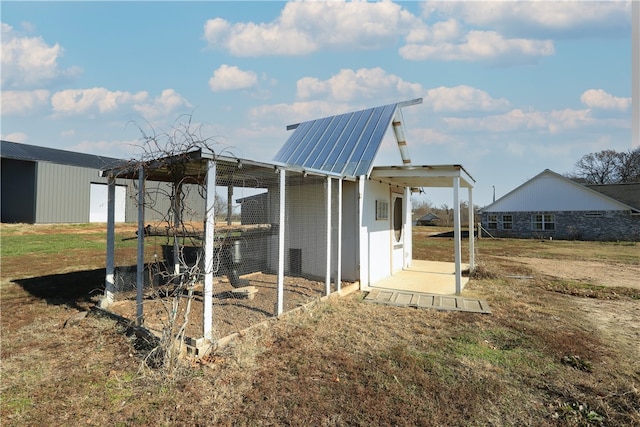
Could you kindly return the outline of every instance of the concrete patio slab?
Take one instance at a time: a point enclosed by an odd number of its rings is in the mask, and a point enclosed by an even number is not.
[[[443,262],[419,260],[413,260],[410,268],[398,272],[393,275],[379,281],[374,284],[370,289],[379,289],[379,288],[403,291],[443,295],[451,295],[456,293],[455,282],[455,264],[451,262]],[[463,290],[469,280],[468,277],[463,276],[461,284]],[[469,264],[462,264],[462,268],[463,272],[469,269]]]

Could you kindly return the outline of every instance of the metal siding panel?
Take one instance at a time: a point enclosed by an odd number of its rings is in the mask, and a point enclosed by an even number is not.
[[[358,176],[367,174],[372,165],[385,133],[389,127],[391,120],[396,109],[396,105],[388,105],[377,109],[375,116],[372,117],[372,121],[375,120],[375,126],[369,126],[367,130],[367,134],[362,136],[368,140],[364,145],[361,153],[356,153],[359,157],[355,170],[351,175]]]
[[[308,133],[313,132],[315,121],[313,122],[308,122],[300,124],[292,136],[287,142],[284,150],[287,154],[282,156],[282,159],[276,158],[277,161],[281,161],[290,164],[296,164],[295,161],[299,156],[309,142]]]
[[[299,147],[296,151],[295,155],[291,157],[292,163],[298,165],[305,167],[309,167],[307,161],[310,155],[317,143],[317,138],[319,134],[320,136],[325,128],[326,119],[321,119],[313,122],[311,127],[305,136],[304,140],[302,140]]]
[[[323,153],[331,149],[332,145],[333,136],[337,124],[340,120],[340,116],[334,116],[322,120],[321,127],[316,135],[316,141],[313,150],[307,158],[307,159],[304,163],[305,167],[314,168],[314,164],[322,163],[324,157]]]
[[[357,121],[354,118],[352,113],[344,116],[346,120],[344,127],[337,140],[335,141],[334,146],[329,156],[325,161],[321,169],[331,171],[338,169],[336,166],[338,158],[340,158],[343,152],[349,149],[348,143],[353,133]],[[338,170],[342,173],[342,167]]]
[[[280,149],[274,158],[275,161],[285,163],[289,163],[289,160],[294,153],[300,142],[304,137],[308,131],[312,124],[312,122],[306,122],[300,124],[293,132],[282,147]]]
[[[352,129],[346,141],[338,158],[337,158],[330,171],[346,175],[345,171],[351,157],[352,153],[360,139],[360,135],[369,118],[366,111],[361,111],[351,114],[349,126]]]
[[[341,136],[342,135],[349,120],[349,116],[345,114],[336,117],[337,120],[334,122],[334,126],[331,132],[325,135],[326,139],[322,144],[323,148],[311,166],[312,168],[322,170],[333,152],[339,152],[340,148],[337,143],[332,144],[331,141],[339,141]]]
[[[91,181],[99,181],[98,170],[94,169],[38,162],[36,201],[36,223],[83,223],[89,221],[89,209],[90,185]]]

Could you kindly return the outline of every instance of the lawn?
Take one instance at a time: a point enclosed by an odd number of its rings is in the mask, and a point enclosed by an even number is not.
[[[115,321],[92,313],[72,324],[69,320],[90,309],[99,298],[104,279],[105,227],[2,225],[0,309],[2,373],[0,411],[2,425],[212,425],[423,426],[488,425],[583,426],[587,425],[640,426],[640,292],[631,279],[640,273],[640,244],[496,239],[484,238],[475,242],[478,268],[463,294],[488,300],[493,312],[489,315],[381,306],[364,303],[360,292],[326,301],[269,323],[268,327],[250,330],[219,352],[198,360],[187,360],[174,370],[152,369],[143,362],[150,348]],[[453,241],[447,237],[434,237],[432,227],[416,227],[414,234],[414,258],[452,261]],[[117,231],[122,246],[135,228],[120,227]]]

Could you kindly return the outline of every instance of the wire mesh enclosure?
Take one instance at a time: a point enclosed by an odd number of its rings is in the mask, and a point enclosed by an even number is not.
[[[317,299],[339,288],[340,191],[341,180],[323,175],[235,159],[216,159],[199,161],[198,166],[182,167],[184,174],[174,176],[172,182],[154,182],[160,175],[149,171],[143,185],[145,213],[153,210],[155,221],[144,221],[144,227],[129,230],[116,242],[112,311],[143,324],[147,329],[197,339],[207,335],[214,341]],[[212,277],[212,292],[207,299],[206,277]],[[206,256],[207,234],[211,237],[212,256]],[[211,301],[211,324],[208,323],[206,301]],[[138,236],[141,231],[144,242],[140,251]],[[215,180],[207,179],[206,170],[215,174]],[[143,262],[137,259],[136,254],[143,256]]]

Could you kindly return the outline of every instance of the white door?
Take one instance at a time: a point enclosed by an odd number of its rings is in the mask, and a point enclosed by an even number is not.
[[[90,196],[90,205],[89,222],[107,222],[108,188],[108,184],[91,183]],[[115,222],[125,222],[126,192],[126,186],[115,186]]]
[[[393,273],[401,271],[403,267],[404,251],[404,203],[402,194],[392,193],[391,198],[391,226],[392,264],[391,269]]]

